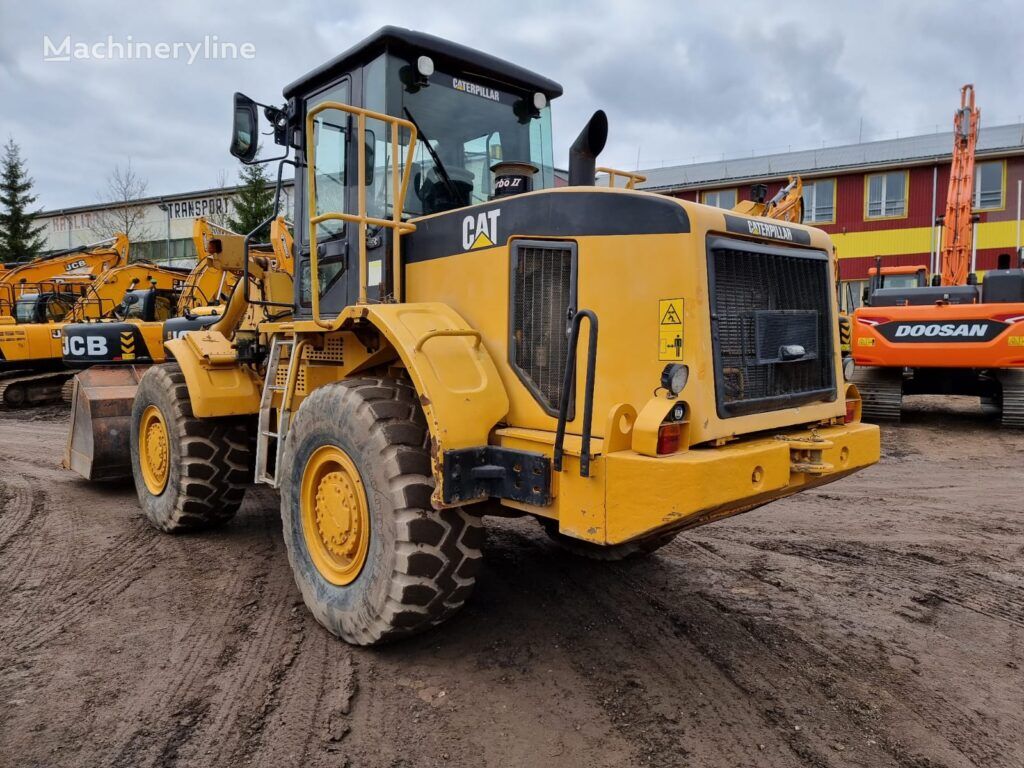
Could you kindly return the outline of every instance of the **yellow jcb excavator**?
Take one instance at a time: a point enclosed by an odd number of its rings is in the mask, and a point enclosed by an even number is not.
[[[78,323],[64,327],[64,362],[71,367],[92,366],[76,375],[72,398],[72,413],[64,466],[91,480],[108,480],[131,477],[130,450],[124,438],[130,430],[130,415],[138,382],[149,365],[165,361],[164,343],[226,320],[240,338],[253,333],[260,322],[280,318],[283,310],[290,312],[292,291],[292,239],[284,219],[277,216],[270,224],[271,248],[251,249],[248,270],[244,263],[244,237],[200,218],[195,221],[193,237],[200,260],[188,280],[179,300],[178,315],[161,323],[132,320]],[[259,298],[240,313],[239,300],[227,297],[245,294],[236,287],[247,271],[251,294]]]
[[[184,285],[188,272],[147,262],[135,262],[108,270],[94,280],[83,295],[69,306],[53,296],[46,302],[47,312],[41,316],[23,311],[23,306],[39,307],[39,295],[25,294],[15,302],[14,316],[0,317],[0,372],[19,372],[0,382],[0,403],[8,407],[21,407],[49,402],[60,398],[63,385],[73,374],[62,367],[62,327],[68,323],[109,316],[124,317],[142,308],[154,319],[165,319],[170,316],[177,297]]]

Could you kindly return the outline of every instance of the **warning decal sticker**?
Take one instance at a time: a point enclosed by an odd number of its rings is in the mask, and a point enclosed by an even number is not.
[[[665,299],[659,301],[659,361],[681,361],[683,356],[683,298]]]

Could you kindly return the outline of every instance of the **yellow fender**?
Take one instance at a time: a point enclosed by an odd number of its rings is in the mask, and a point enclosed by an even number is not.
[[[179,365],[185,378],[194,416],[204,418],[258,414],[261,396],[261,381],[246,367],[238,364],[230,341],[219,332],[208,330],[185,334],[183,338],[166,341],[164,345],[168,353]]]
[[[492,358],[483,344],[480,332],[469,327],[465,320],[448,305],[440,303],[364,304],[349,310],[352,315],[365,317],[377,327],[401,358],[419,395],[432,439],[432,462],[436,485],[433,497],[434,506],[443,507],[443,456],[445,451],[488,445],[491,430],[508,414],[509,398]]]

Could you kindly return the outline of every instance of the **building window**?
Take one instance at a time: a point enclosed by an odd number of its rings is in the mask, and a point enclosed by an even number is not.
[[[704,192],[702,201],[704,204],[727,209],[735,208],[737,195],[736,189],[726,189],[722,190],[708,191]]]
[[[977,164],[976,168],[974,209],[979,210],[987,210],[1002,209],[1004,205],[1004,175],[1005,165],[1003,161],[991,161]]]
[[[866,218],[896,218],[906,216],[908,176],[907,171],[894,171],[892,172],[868,175],[866,181],[867,193]]]
[[[831,223],[835,221],[834,215],[835,211],[834,205],[835,197],[835,179],[821,179],[803,183],[804,223]]]

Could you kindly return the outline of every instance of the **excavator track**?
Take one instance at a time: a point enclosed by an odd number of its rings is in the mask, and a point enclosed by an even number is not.
[[[1001,425],[1005,428],[1024,429],[1024,369],[1005,369],[998,372],[998,378],[1002,387],[1001,406]]]
[[[63,388],[66,381],[74,376],[74,371],[52,371],[48,372],[14,377],[0,380],[0,401],[6,408],[19,408],[28,407],[61,401]]]
[[[903,392],[903,377],[902,370],[897,368],[867,367],[856,366],[849,380],[858,387],[862,402],[862,417],[870,421],[884,421],[899,422]]]

